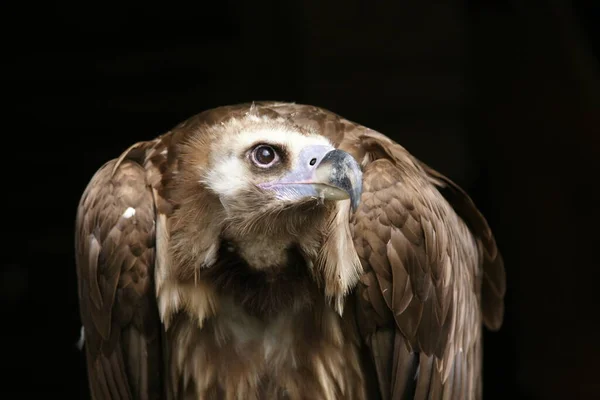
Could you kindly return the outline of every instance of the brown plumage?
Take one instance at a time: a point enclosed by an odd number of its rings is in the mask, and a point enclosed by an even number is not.
[[[91,393],[94,399],[469,399],[481,398],[482,324],[495,331],[502,325],[505,282],[503,262],[487,223],[468,196],[456,184],[414,158],[404,148],[379,133],[316,107],[285,103],[265,102],[216,108],[193,117],[152,141],[137,143],[99,169],[84,192],[77,212],[76,251],[80,304]],[[309,186],[297,176],[308,171],[313,174]],[[315,171],[329,173],[324,181]],[[266,165],[275,152],[276,162]],[[265,142],[271,150],[258,149]]]

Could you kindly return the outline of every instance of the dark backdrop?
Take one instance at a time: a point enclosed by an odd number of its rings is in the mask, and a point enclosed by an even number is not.
[[[88,395],[83,357],[74,346],[80,331],[73,249],[74,216],[79,197],[97,167],[136,141],[154,137],[195,113],[214,106],[254,100],[285,100],[319,105],[389,135],[418,156],[465,187],[488,218],[505,258],[508,278],[505,325],[499,333],[485,335],[485,398],[575,399],[600,397],[598,282],[600,265],[598,249],[599,196],[596,191],[600,103],[597,30],[598,10],[590,2],[530,1],[363,1],[326,2],[318,0],[237,2],[228,0],[193,7],[114,5],[2,5],[0,14],[3,106],[2,229],[4,233],[1,280],[1,398],[17,398],[55,395],[85,399]]]

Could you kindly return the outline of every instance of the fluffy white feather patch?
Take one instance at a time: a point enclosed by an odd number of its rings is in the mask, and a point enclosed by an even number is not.
[[[134,208],[130,207],[128,207],[122,215],[124,218],[128,219],[134,216],[136,212],[136,211]]]

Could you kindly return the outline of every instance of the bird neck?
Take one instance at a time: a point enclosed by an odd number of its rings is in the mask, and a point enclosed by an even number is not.
[[[245,246],[229,241],[222,241],[216,263],[202,272],[202,279],[213,287],[219,297],[231,297],[236,305],[241,307],[250,315],[263,319],[271,319],[282,313],[302,310],[313,305],[319,294],[310,266],[298,245],[294,243],[279,242],[262,248],[260,240],[253,243],[247,242]],[[272,250],[277,247],[279,251]]]

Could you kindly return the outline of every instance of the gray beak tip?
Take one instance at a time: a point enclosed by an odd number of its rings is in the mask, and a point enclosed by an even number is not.
[[[323,159],[319,166],[327,175],[329,183],[338,188],[345,191],[348,195],[351,201],[352,210],[355,212],[359,205],[362,193],[362,171],[359,165],[352,155],[341,150],[336,149],[329,152]]]

